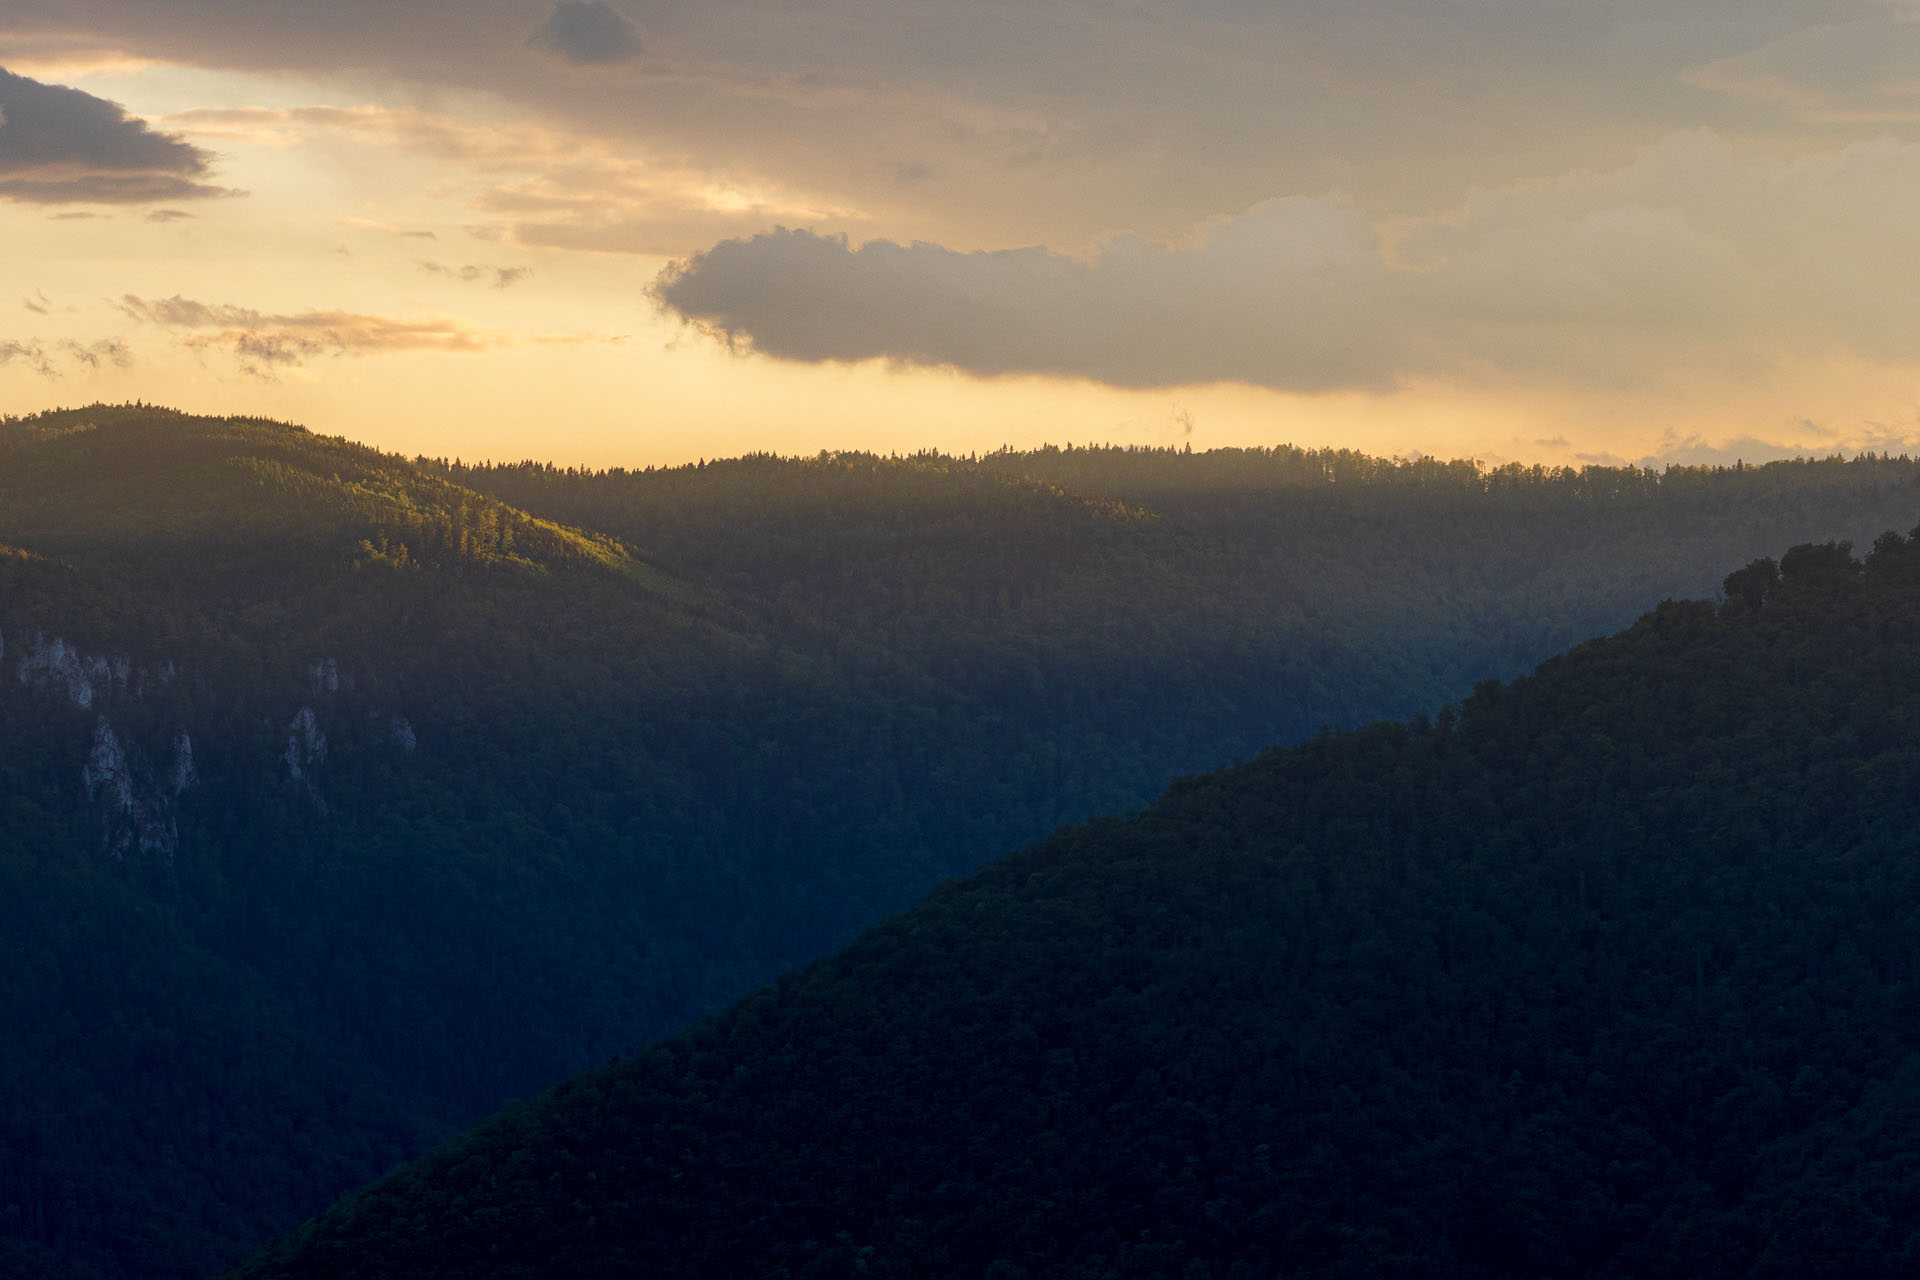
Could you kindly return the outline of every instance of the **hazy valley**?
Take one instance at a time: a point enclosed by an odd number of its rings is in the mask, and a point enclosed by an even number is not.
[[[1552,471],[1303,451],[1051,450],[977,457],[763,456],[658,471],[593,473],[401,459],[272,423],[97,406],[0,424],[0,706],[9,727],[0,761],[9,1051],[0,1121],[0,1257],[13,1272],[81,1277],[204,1275],[503,1103],[655,1041],[842,944],[935,887],[1070,823],[1147,806],[1174,779],[1334,729],[1425,714],[1675,597],[1713,598],[1728,570],[1797,543],[1872,539],[1920,512],[1920,464],[1878,457],[1725,469]]]

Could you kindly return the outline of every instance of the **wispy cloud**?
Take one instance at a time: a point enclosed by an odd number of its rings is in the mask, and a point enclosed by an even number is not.
[[[17,363],[50,380],[62,376],[55,357],[60,355],[75,367],[91,372],[106,366],[125,368],[134,363],[131,351],[122,339],[111,338],[85,343],[69,339],[55,343],[51,349],[39,338],[0,340],[0,368]]]
[[[455,267],[433,261],[421,261],[418,266],[429,274],[466,283],[485,283],[496,289],[504,290],[530,276],[530,269],[524,266],[504,267],[481,264],[471,264]]]
[[[132,352],[124,340],[117,338],[108,338],[85,344],[74,340],[63,341],[60,345],[60,350],[76,363],[90,370],[97,370],[104,365],[120,368],[129,368],[133,363]]]
[[[229,304],[211,304],[178,296],[153,300],[125,294],[119,306],[131,318],[181,332],[186,346],[230,351],[251,373],[298,365],[320,356],[412,351],[476,352],[507,344],[509,336],[442,315],[411,319],[337,311],[316,311],[293,314],[272,314]]]
[[[44,346],[36,340],[0,340],[0,368],[19,361],[42,376],[50,379],[59,376],[57,371],[48,357]]]
[[[669,255],[720,236],[749,233],[773,223],[848,224],[864,220],[856,209],[751,175],[702,166],[684,158],[650,156],[633,148],[534,124],[478,124],[408,108],[292,108],[195,109],[166,117],[167,125],[197,138],[259,146],[295,146],[330,132],[369,145],[402,149],[464,169],[482,184],[474,206],[487,220],[468,229],[498,241],[539,247]],[[401,231],[364,218],[355,224]]]
[[[513,346],[576,346],[607,340],[593,335],[526,334],[490,328],[446,315],[399,317],[334,310],[276,314],[230,304],[209,303],[180,296],[153,300],[129,294],[118,300],[119,309],[129,318],[169,330],[189,349],[225,351],[235,357],[243,372],[264,376],[323,357],[358,356],[413,352],[473,353]]]

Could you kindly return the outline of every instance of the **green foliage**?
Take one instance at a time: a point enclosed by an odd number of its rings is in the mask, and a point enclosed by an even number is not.
[[[437,1276],[1889,1277],[1910,1275],[1920,1252],[1920,1007],[1920,665],[1920,543],[1883,537],[1863,567],[1833,544],[1795,546],[1760,605],[1670,604],[1507,685],[1491,681],[1436,719],[1324,735],[1228,771],[1179,781],[1144,815],[1072,828],[987,869],[687,1032],[514,1108],[338,1206],[234,1274],[238,1280]]]

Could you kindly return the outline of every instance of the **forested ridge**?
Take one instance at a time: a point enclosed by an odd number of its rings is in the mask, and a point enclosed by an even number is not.
[[[1727,576],[1724,602],[1665,603],[1616,636],[1586,644],[1507,685],[1493,680],[1434,717],[1326,734],[1219,773],[1183,779],[1146,813],[1069,828],[956,884],[690,1030],[512,1109],[357,1195],[233,1274],[239,1280],[395,1276],[1349,1276],[1888,1277],[1912,1275],[1920,1246],[1920,790],[1920,535],[1885,534],[1862,563],[1845,544],[1804,544]]]
[[[502,1103],[675,1031],[982,863],[1068,822],[1139,809],[1175,777],[1338,727],[1429,711],[1673,596],[1712,592],[1727,567],[1774,548],[1909,527],[1920,508],[1920,466],[1904,459],[1831,460],[1736,470],[1526,470],[1284,449],[1209,453],[1080,449],[981,456],[746,458],[646,473],[409,461],[270,421],[192,417],[146,406],[92,407],[0,421],[0,1128],[0,1273],[92,1280],[203,1275]]]

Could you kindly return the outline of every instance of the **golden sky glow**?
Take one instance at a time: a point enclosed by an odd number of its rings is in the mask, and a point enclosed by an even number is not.
[[[639,465],[758,451],[976,449],[1070,441],[1323,444],[1533,461],[1692,459],[1910,447],[1920,426],[1920,27],[1910,6],[1869,0],[1547,4],[1535,0],[960,4],[921,0],[711,0],[703,5],[495,0],[318,8],[285,0],[16,0],[0,22],[0,411],[138,398],[205,412],[265,414],[410,453]]]

